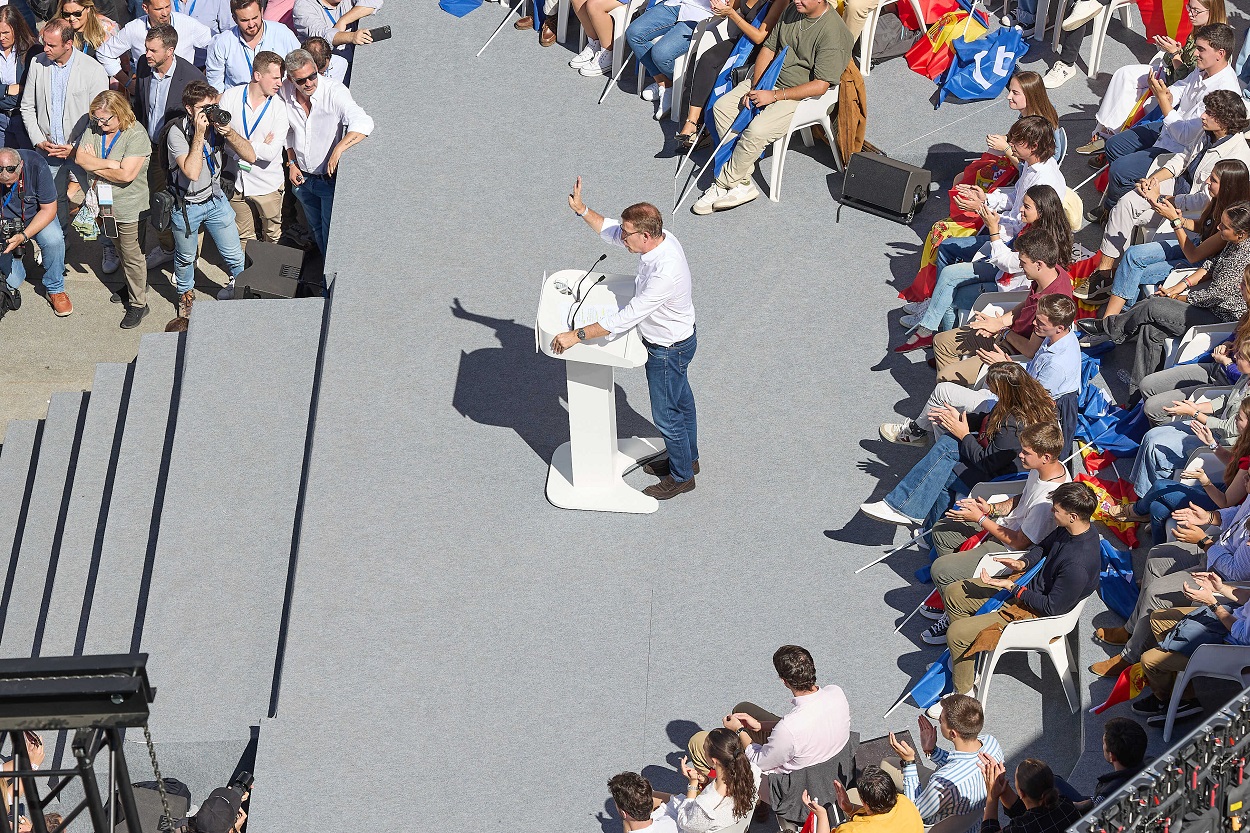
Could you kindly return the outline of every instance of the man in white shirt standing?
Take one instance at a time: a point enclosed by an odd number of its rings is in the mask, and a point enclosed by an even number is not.
[[[383,6],[383,0],[295,0],[292,16],[292,27],[301,40],[311,37],[321,37],[331,43],[337,54],[343,56],[350,64],[355,46],[373,43],[370,30],[364,27],[355,32],[350,28],[359,21],[373,14]]]
[[[287,80],[280,93],[287,107],[288,120],[289,172],[295,195],[302,205],[320,251],[326,254],[333,205],[335,176],[343,153],[369,135],[374,129],[373,119],[355,102],[346,86],[320,75],[311,55],[301,48],[288,53],[285,62]]]
[[[1209,24],[1198,28],[1193,34],[1195,70],[1169,88],[1152,76],[1149,84],[1163,117],[1162,121],[1136,126],[1105,140],[1106,159],[1110,164],[1108,185],[1100,206],[1095,206],[1086,217],[1100,223],[1109,210],[1142,179],[1146,177],[1155,158],[1168,153],[1184,153],[1203,137],[1202,115],[1205,110],[1204,99],[1208,93],[1218,90],[1229,90],[1241,95],[1240,81],[1228,61],[1234,50],[1235,32],[1228,24]]]
[[[143,5],[144,14],[129,23],[101,45],[97,51],[97,58],[111,77],[115,77],[123,87],[130,89],[130,82],[140,59],[145,53],[147,31],[157,25],[172,25],[178,33],[176,55],[197,66],[203,66],[205,53],[212,40],[211,30],[190,16],[173,11],[172,0],[144,0]],[[121,57],[129,53],[130,70],[122,68]]]
[[[268,22],[263,19],[260,0],[229,0],[234,25],[214,37],[208,51],[205,73],[209,83],[217,89],[225,91],[233,87],[253,81],[253,63],[258,52],[267,51],[283,56],[300,47],[299,41],[289,28],[279,22]]]
[[[607,242],[641,256],[634,296],[623,309],[599,321],[556,336],[551,347],[557,355],[580,341],[621,334],[636,327],[648,352],[646,370],[654,422],[666,442],[668,461],[651,463],[643,470],[663,479],[643,490],[645,494],[662,501],[694,489],[698,458],[695,402],[686,373],[697,348],[691,274],[682,246],[672,234],[664,232],[661,212],[652,204],[638,203],[623,210],[619,223],[587,208],[581,198],[581,180],[579,176],[569,200],[570,208]]]
[[[276,244],[280,238],[284,180],[283,159],[289,127],[286,105],[277,95],[283,82],[284,59],[274,52],[262,51],[255,56],[251,82],[233,87],[223,94],[220,106],[232,114],[231,127],[250,143],[256,154],[255,162],[246,163],[232,156],[229,166],[237,172],[234,194],[229,201],[237,218],[240,239],[244,242],[259,239]]]

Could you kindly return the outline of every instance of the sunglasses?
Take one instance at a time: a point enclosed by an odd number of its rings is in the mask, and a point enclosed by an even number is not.
[[[11,173],[9,174],[15,173],[19,170],[20,166],[18,165],[0,165],[0,172]]]
[[[318,78],[319,73],[316,72],[303,78],[297,78],[293,77],[291,80],[295,84],[302,86],[306,85]]]
[[[77,19],[82,17],[85,13],[85,9],[76,12],[64,11],[65,17]]]

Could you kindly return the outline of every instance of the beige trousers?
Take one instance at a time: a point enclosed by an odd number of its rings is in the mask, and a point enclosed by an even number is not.
[[[854,39],[859,39],[869,13],[880,5],[881,0],[846,0],[842,16]]]
[[[140,222],[117,222],[118,237],[112,241],[121,262],[128,292],[127,305],[132,307],[141,308],[146,305],[146,293],[148,284],[146,259],[140,241]]]
[[[751,121],[739,137],[731,158],[726,162],[715,183],[724,188],[750,184],[757,160],[768,146],[783,135],[788,129],[797,106],[798,101],[782,100],[765,106]],[[719,135],[723,138],[729,130],[740,109],[741,100],[750,88],[750,80],[745,80],[732,90],[719,98],[712,109]]]
[[[283,192],[281,189],[270,194],[243,197],[237,194],[229,201],[235,213],[240,239],[244,241],[260,239],[266,242],[277,243],[282,235],[282,218]]]

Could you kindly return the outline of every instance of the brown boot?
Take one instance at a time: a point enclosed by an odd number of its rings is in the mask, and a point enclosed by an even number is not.
[[[1116,627],[1112,628],[1097,628],[1093,634],[1096,640],[1110,646],[1119,647],[1126,645],[1131,637],[1131,634],[1123,627]]]
[[[1116,655],[1101,662],[1095,663],[1089,667],[1090,671],[1097,676],[1105,678],[1118,678],[1122,672],[1132,665],[1120,655]]]
[[[195,294],[194,290],[189,290],[180,296],[178,311],[179,317],[185,318],[189,318],[195,299]]]
[[[541,47],[550,47],[556,42],[557,36],[556,26],[557,22],[554,15],[548,15],[541,26],[539,42]]]

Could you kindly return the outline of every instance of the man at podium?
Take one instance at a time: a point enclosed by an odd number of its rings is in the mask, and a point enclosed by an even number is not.
[[[695,488],[698,458],[695,401],[686,375],[697,347],[691,273],[682,246],[672,234],[663,232],[661,211],[649,203],[632,204],[622,212],[619,223],[587,208],[582,199],[580,176],[569,198],[570,208],[606,241],[640,255],[635,296],[625,307],[595,323],[555,336],[551,350],[558,354],[581,341],[627,332],[635,326],[649,354],[645,365],[654,422],[666,444],[668,460],[648,464],[643,470],[662,479],[642,492],[658,500],[666,500]]]

